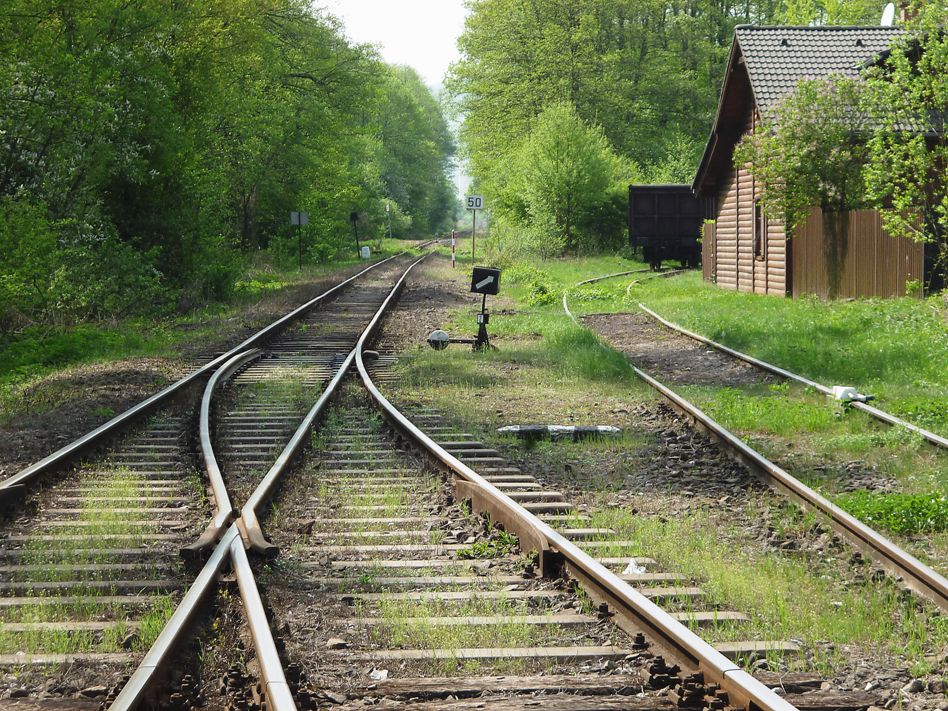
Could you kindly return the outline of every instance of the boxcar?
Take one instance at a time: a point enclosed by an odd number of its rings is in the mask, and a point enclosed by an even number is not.
[[[701,250],[699,240],[703,222],[710,208],[707,200],[695,197],[690,185],[631,185],[629,189],[628,218],[630,244],[634,250],[641,250],[643,258],[653,269],[659,269],[663,260],[678,260],[683,267],[695,267],[700,264]]]

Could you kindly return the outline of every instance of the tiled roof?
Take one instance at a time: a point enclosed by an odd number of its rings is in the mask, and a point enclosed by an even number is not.
[[[736,27],[735,36],[742,53],[758,107],[762,114],[770,114],[778,101],[792,91],[800,80],[824,78],[834,73],[855,77],[859,68],[887,49],[894,37],[902,33],[902,29],[897,27],[765,27],[744,25]]]

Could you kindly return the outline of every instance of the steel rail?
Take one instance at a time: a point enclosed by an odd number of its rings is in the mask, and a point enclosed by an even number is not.
[[[170,660],[173,650],[186,634],[200,607],[229,560],[235,573],[254,644],[268,706],[276,711],[297,711],[291,694],[244,545],[245,522],[238,518],[221,535],[219,526],[233,518],[234,512],[214,451],[210,435],[210,414],[212,397],[216,387],[244,365],[262,354],[257,348],[234,354],[212,377],[205,388],[201,404],[200,431],[201,447],[215,502],[216,514],[199,540],[207,546],[219,538],[209,559],[186,593],[147,654],[110,707],[110,711],[131,711],[153,698],[152,690],[158,676]],[[255,508],[265,499],[273,485],[304,441],[305,436],[338,387],[355,357],[354,349],[341,366],[267,476],[257,488],[242,512],[250,515],[255,541],[263,541],[265,553],[270,545],[260,531]],[[408,271],[424,259],[426,255],[411,264]],[[391,299],[386,299],[382,308],[386,308]],[[404,275],[396,287],[404,282]]]
[[[584,280],[577,283],[571,288],[576,288],[587,284],[596,282],[611,278],[613,278],[641,273],[651,272],[651,268],[641,268],[638,269],[609,274]]]
[[[32,483],[42,475],[101,442],[104,438],[152,411],[184,388],[220,366],[235,355],[262,342],[283,328],[320,302],[368,272],[404,254],[403,252],[375,263],[339,283],[270,324],[218,357],[155,394],[116,416],[100,426],[37,462],[0,482],[0,501],[21,494],[24,487]]]
[[[197,541],[183,549],[191,553],[202,550],[214,544],[234,518],[236,512],[230,500],[211,440],[210,416],[214,392],[221,382],[225,381],[235,372],[248,363],[262,356],[262,352],[257,348],[236,355],[214,373],[207,383],[201,402],[199,421],[199,434],[201,454],[212,492],[215,513],[204,532]]]
[[[268,708],[274,711],[296,711],[297,707],[289,688],[268,620],[241,536],[230,539],[230,556],[253,640],[258,665],[265,693],[269,703]]]
[[[378,313],[363,334],[356,348],[356,364],[366,389],[391,423],[437,462],[463,480],[475,493],[491,503],[492,510],[511,517],[519,528],[518,533],[528,529],[529,535],[520,537],[522,548],[529,550],[531,541],[537,540],[563,557],[568,567],[588,586],[586,590],[608,601],[630,628],[645,630],[657,645],[667,650],[682,662],[703,672],[708,682],[717,684],[730,695],[731,705],[770,711],[793,711],[795,707],[727,658],[572,542],[554,530],[435,442],[389,402],[374,384],[365,366],[363,350],[381,321]]]
[[[274,557],[278,552],[277,547],[267,540],[262,530],[257,513],[259,507],[270,497],[274,488],[289,464],[307,442],[313,424],[326,408],[351,367],[356,357],[357,346],[349,352],[333,377],[325,387],[267,473],[241,509],[240,520],[241,531],[247,547],[265,556]],[[426,254],[416,260],[407,268],[373,317],[371,322],[362,335],[361,342],[365,335],[386,311],[394,295],[399,293],[407,275],[421,262],[430,255]]]
[[[171,658],[172,651],[187,633],[188,629],[196,617],[202,603],[215,584],[225,565],[231,556],[230,549],[232,543],[241,539],[235,523],[224,533],[209,559],[182,599],[169,620],[144,658],[109,708],[113,711],[132,711],[146,701],[155,699],[152,690],[159,674],[163,671]]]
[[[854,545],[881,565],[910,589],[935,603],[943,610],[948,610],[948,580],[928,566],[797,479],[745,443],[689,401],[637,367],[632,366],[637,376],[660,393],[678,411],[687,417],[698,427],[724,446],[727,452],[753,470],[766,484],[800,504],[804,509],[825,516],[836,531],[842,534]],[[576,321],[568,309],[567,314]]]
[[[836,399],[832,388],[770,363],[723,345],[666,319],[642,303],[637,304],[647,314],[668,328],[688,337],[758,368],[772,373],[784,378],[798,382],[827,396]],[[874,406],[856,400],[848,403],[852,407],[863,411],[875,418],[892,425],[902,427],[919,435],[929,442],[943,448],[948,448],[948,438],[942,436],[913,424]]]
[[[614,273],[600,277],[596,277],[576,283],[572,288],[577,288],[586,284],[592,283],[610,278],[612,278],[652,271],[648,268],[639,269]],[[570,311],[567,304],[567,295],[569,290],[567,288],[563,293],[563,307],[572,320],[577,321]]]
[[[691,419],[700,428],[722,444],[739,460],[756,472],[768,485],[799,503],[804,509],[821,514],[829,519],[834,529],[841,533],[857,547],[867,553],[911,589],[934,602],[943,610],[948,611],[948,581],[941,575],[800,481],[752,448],[694,405],[634,365],[633,369],[640,378],[659,392],[680,412]]]
[[[678,275],[683,273],[688,270],[682,269],[670,270],[669,271],[655,274],[650,277],[645,277],[642,279],[633,280],[627,285],[625,293],[628,298],[632,287],[633,286],[647,280],[655,278],[664,278]],[[609,278],[610,275],[596,280],[601,280],[605,278]]]
[[[631,275],[641,273],[650,272],[653,270],[645,268],[615,273],[591,278],[576,283],[572,288],[577,288],[587,284],[594,283],[617,277]],[[567,300],[569,289],[564,289],[562,299],[563,307],[567,314],[574,322],[579,323],[568,307]],[[655,273],[650,277],[645,278],[662,278],[677,275],[685,270],[671,270],[666,272]],[[634,284],[640,280],[634,280],[629,285],[629,289]],[[626,293],[628,296],[629,290],[627,287]]]

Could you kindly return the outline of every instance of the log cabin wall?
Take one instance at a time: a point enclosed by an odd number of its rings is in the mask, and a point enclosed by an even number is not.
[[[754,200],[755,188],[753,176],[747,168],[743,166],[737,170],[737,285],[738,291],[751,292],[755,291],[755,272],[756,262],[754,254]]]
[[[717,253],[716,254],[717,244],[715,230],[715,223],[712,221],[706,221],[703,226],[702,231],[702,271],[704,280],[712,282],[716,282]]]
[[[738,192],[736,171],[732,169],[724,182],[724,188],[719,198],[714,232],[715,236],[715,252],[716,262],[715,267],[716,283],[723,287],[733,289],[738,289],[737,274],[738,252],[737,246]]]
[[[715,227],[714,270],[715,282],[724,287],[746,292],[787,295],[787,248],[785,232],[781,223],[762,216],[760,220],[763,238],[758,251],[756,242],[758,185],[750,171],[743,167],[739,169],[731,168],[723,181],[717,204]],[[749,111],[745,130],[753,130],[754,123],[753,114]]]

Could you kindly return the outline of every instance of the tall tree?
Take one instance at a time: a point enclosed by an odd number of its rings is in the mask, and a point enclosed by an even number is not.
[[[866,104],[874,119],[866,173],[869,193],[881,208],[885,226],[890,233],[933,244],[943,267],[948,263],[948,126],[948,36],[944,28],[945,12],[938,4],[917,1],[910,4],[908,32],[896,41],[888,55],[868,74]]]
[[[524,137],[536,129],[538,116],[549,106],[567,102],[586,124],[600,126],[615,153],[639,166],[641,180],[690,183],[712,123],[734,27],[744,23],[774,23],[790,17],[801,24],[846,22],[865,19],[869,13],[867,0],[640,0],[468,0],[469,16],[459,42],[461,60],[453,66],[448,84],[463,120],[460,136],[471,174],[493,203],[510,201],[513,159]]]
[[[355,209],[370,217],[382,213],[385,199],[400,199],[418,233],[442,227],[455,205],[448,178],[453,145],[437,102],[417,78],[386,66],[371,47],[350,44],[338,22],[303,0],[208,0],[198,3],[169,3],[158,0],[9,0],[0,10],[0,206],[16,229],[4,229],[1,239],[11,254],[36,255],[22,243],[33,233],[23,228],[27,216],[43,215],[42,236],[53,235],[51,260],[17,274],[17,264],[4,258],[0,279],[17,298],[0,306],[0,332],[33,319],[69,320],[143,309],[154,299],[219,295],[231,287],[243,255],[267,247],[280,254],[289,242],[288,212],[308,208],[314,218],[306,258],[319,261],[349,248],[347,215]],[[399,109],[398,122],[381,123],[394,106]],[[49,308],[39,308],[36,299],[53,292]],[[45,282],[32,290],[23,285],[35,279]],[[373,219],[371,229],[382,230],[382,219]],[[404,198],[389,193],[405,188]]]

